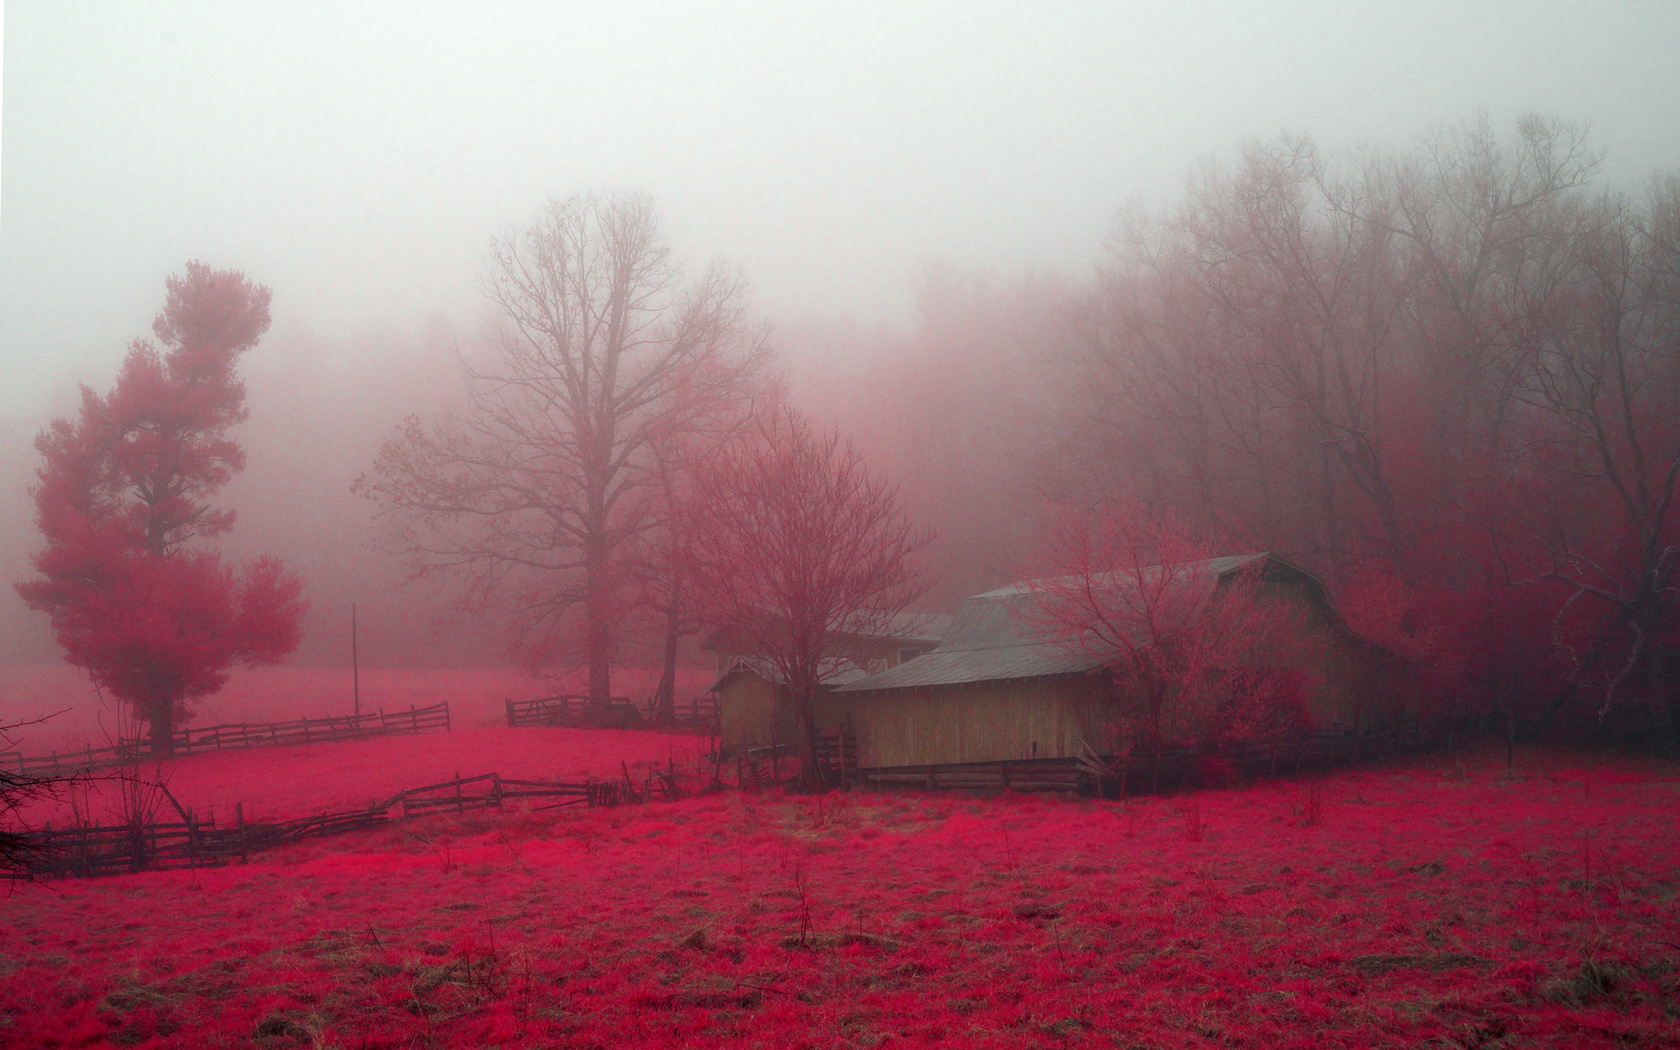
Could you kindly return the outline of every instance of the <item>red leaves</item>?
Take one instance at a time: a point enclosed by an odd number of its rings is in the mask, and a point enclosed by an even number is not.
[[[934,538],[911,524],[901,509],[896,486],[871,471],[856,447],[835,435],[814,431],[808,422],[790,411],[764,422],[750,439],[722,449],[695,467],[687,565],[706,621],[747,639],[746,653],[761,659],[790,690],[810,744],[814,730],[813,702],[818,686],[842,667],[838,659],[859,657],[854,650],[872,640],[891,636],[894,618],[925,592],[927,584],[910,559]]]
[[[146,342],[134,343],[110,394],[102,398],[84,387],[80,418],[56,420],[35,442],[45,458],[34,493],[46,548],[34,560],[42,576],[17,586],[27,605],[51,615],[55,633],[68,658],[152,723],[154,744],[165,746],[175,716],[190,700],[219,690],[233,661],[274,662],[296,646],[302,583],[271,559],[261,559],[236,573],[194,542],[230,530],[235,515],[206,503],[244,464],[244,452],[225,430],[245,417],[244,388],[233,372],[238,355],[250,348],[267,328],[269,292],[238,274],[191,263],[185,276],[169,280],[169,300],[153,327],[170,351],[162,356]]]
[[[1220,568],[1219,550],[1197,537],[1181,519],[1133,504],[1120,504],[1091,519],[1066,519],[1059,525],[1056,575],[1029,584],[1033,602],[1021,613],[1060,645],[1105,660],[1121,704],[1108,744],[1117,755],[1137,746],[1203,741],[1227,744],[1270,739],[1311,726],[1307,697],[1313,692],[1318,642],[1308,628],[1304,607],[1259,580],[1263,559],[1257,554],[1246,567]]]

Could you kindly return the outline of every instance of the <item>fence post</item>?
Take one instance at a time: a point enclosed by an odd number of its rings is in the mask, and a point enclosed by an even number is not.
[[[456,769],[455,774],[455,791],[457,799],[457,809],[458,813],[464,813],[464,801],[462,792],[460,772]]]
[[[452,718],[448,702],[446,699],[443,703],[446,725],[446,732],[452,732]]]
[[[493,793],[495,800],[496,807],[499,812],[503,810],[503,806],[502,785],[499,773],[492,774]]]
[[[238,830],[238,838],[242,864],[248,864],[248,845],[246,827],[243,817],[241,801],[236,806],[236,815]]]

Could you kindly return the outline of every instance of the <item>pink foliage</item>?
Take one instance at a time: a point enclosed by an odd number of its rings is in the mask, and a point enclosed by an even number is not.
[[[33,560],[41,576],[17,586],[29,607],[50,614],[56,638],[70,660],[150,723],[154,749],[168,753],[174,721],[192,701],[220,690],[233,663],[273,663],[295,648],[302,614],[301,581],[273,559],[257,559],[236,572],[200,542],[232,528],[233,512],[214,509],[206,502],[244,466],[244,452],[226,431],[244,419],[244,388],[235,375],[236,360],[268,329],[269,289],[251,285],[241,274],[190,263],[185,276],[169,279],[167,304],[153,326],[167,353],[139,340],[132,346],[110,394],[102,398],[84,386],[80,418],[56,420],[35,442],[45,460],[34,494],[46,548]]]
[[[1056,527],[1055,575],[1032,582],[1029,618],[1062,646],[1103,659],[1121,695],[1141,700],[1141,709],[1123,713],[1114,733],[1117,752],[1133,741],[1153,747],[1167,741],[1225,743],[1260,740],[1309,726],[1307,652],[1311,645],[1300,608],[1266,598],[1255,566],[1222,578],[1212,567],[1222,552],[1173,515],[1122,502],[1095,516],[1065,516]]]

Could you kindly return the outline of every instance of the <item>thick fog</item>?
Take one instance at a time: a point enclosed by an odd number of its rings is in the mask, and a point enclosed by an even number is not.
[[[0,155],[0,376],[0,660],[56,660],[45,617],[27,612],[11,589],[38,545],[29,498],[35,432],[75,406],[77,383],[107,389],[129,341],[147,335],[167,277],[191,259],[238,270],[273,289],[273,329],[240,365],[249,389],[248,469],[218,500],[242,515],[225,550],[278,553],[302,573],[313,606],[296,660],[341,661],[348,603],[359,601],[375,662],[490,658],[496,647],[482,624],[437,621],[450,602],[431,590],[392,592],[403,570],[368,544],[368,508],[348,492],[397,421],[460,396],[456,354],[483,346],[489,310],[481,292],[490,238],[527,224],[548,199],[596,189],[646,191],[656,201],[666,237],[693,272],[720,258],[751,282],[750,309],[775,326],[774,345],[794,399],[851,435],[882,469],[901,478],[908,507],[945,536],[927,556],[941,581],[929,601],[941,605],[1032,563],[1035,523],[1019,509],[1037,479],[1027,457],[987,458],[997,448],[1050,447],[1067,387],[1062,308],[1085,293],[1126,205],[1169,213],[1204,160],[1232,161],[1245,142],[1304,132],[1333,155],[1406,150],[1434,129],[1480,120],[1507,130],[1527,111],[1585,127],[1605,157],[1596,184],[1635,191],[1651,174],[1680,169],[1679,7],[1664,3],[1407,4],[1380,13],[1345,4],[871,4],[803,14],[784,5],[524,4],[13,3],[6,5]]]

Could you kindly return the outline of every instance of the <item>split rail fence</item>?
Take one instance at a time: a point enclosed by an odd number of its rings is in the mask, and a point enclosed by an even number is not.
[[[47,828],[26,833],[33,853],[28,876],[93,876],[158,869],[218,866],[249,859],[249,854],[302,839],[376,827],[416,816],[504,809],[510,801],[540,810],[575,805],[590,807],[679,798],[696,788],[672,760],[665,770],[652,769],[638,781],[623,762],[619,779],[558,782],[506,778],[496,773],[448,780],[403,791],[368,807],[277,822],[247,821],[239,805],[233,825],[217,824],[213,815],[202,819],[170,798],[180,821]],[[1111,758],[1049,759],[858,769],[856,744],[849,735],[825,738],[817,755],[826,783],[939,790],[1093,791],[1106,795],[1153,792],[1194,784],[1207,775],[1209,760],[1217,760],[1228,775],[1277,776],[1440,748],[1439,728],[1416,724],[1368,734],[1306,734],[1273,746],[1201,751],[1164,751],[1157,755]],[[801,762],[792,748],[776,746],[737,753],[735,787],[753,791],[797,778]],[[702,757],[699,775],[707,790],[725,786],[717,755]]]
[[[1109,796],[1157,792],[1198,784],[1214,774],[1240,778],[1276,777],[1440,748],[1442,735],[1437,728],[1415,722],[1386,730],[1361,734],[1307,733],[1266,746],[1165,750],[1156,754],[861,768],[853,774],[857,783],[871,787],[902,787],[944,790],[1086,791]]]
[[[540,810],[573,805],[592,807],[659,799],[672,801],[684,795],[674,765],[667,772],[653,771],[637,782],[624,765],[622,779],[557,782],[506,778],[497,773],[460,777],[403,791],[365,808],[314,815],[281,822],[247,821],[241,805],[236,806],[234,823],[218,825],[213,815],[199,819],[192,810],[175,805],[178,822],[141,821],[112,825],[83,825],[27,831],[30,862],[24,877],[82,876],[87,877],[154,870],[212,867],[247,861],[252,853],[304,839],[383,826],[410,817],[505,808],[512,801]]]
[[[271,723],[238,723],[177,730],[174,735],[174,757],[180,757],[212,751],[330,742],[453,729],[447,700],[427,707],[387,713],[383,709],[358,715],[302,719]],[[0,753],[0,767],[29,778],[53,778],[150,761],[153,757],[149,739],[123,739],[113,746],[33,757],[16,752]]]

